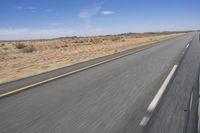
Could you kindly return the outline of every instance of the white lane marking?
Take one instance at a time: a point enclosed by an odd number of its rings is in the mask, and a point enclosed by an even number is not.
[[[199,97],[198,110],[198,118],[200,118],[200,99]],[[200,119],[198,119],[198,133],[200,133]],[[200,88],[199,90],[199,96],[200,94]],[[199,85],[200,83],[200,78],[199,79]],[[200,77],[200,75],[198,76]]]
[[[198,133],[200,133],[200,120],[198,119]],[[199,119],[200,117],[200,104],[198,106],[198,117]],[[200,99],[199,98],[199,103],[200,103]]]
[[[150,119],[150,118],[146,116],[144,117],[143,118],[139,125],[143,127],[147,125],[147,124]]]
[[[190,109],[191,111],[193,100],[193,93],[192,91],[190,102]]]
[[[151,112],[154,111],[154,110],[156,107],[159,101],[164,93],[166,89],[168,84],[169,84],[170,81],[178,66],[179,65],[174,65],[174,66],[167,77],[159,90],[153,100],[150,104],[147,110],[147,111]]]
[[[188,48],[190,44],[188,43],[189,44],[185,47]]]

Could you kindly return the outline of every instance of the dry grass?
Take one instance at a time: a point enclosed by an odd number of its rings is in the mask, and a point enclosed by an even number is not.
[[[146,45],[150,43],[171,38],[177,36],[184,34],[182,33],[178,33],[174,34],[166,34],[140,35],[129,35],[109,36],[85,38],[65,38],[50,40],[27,41],[17,42],[6,42],[0,43],[0,83],[7,82],[13,80],[38,74],[48,71],[80,62],[112,54],[121,51],[136,47],[143,45]]]
[[[22,49],[26,47],[26,45],[22,43],[16,43],[15,46],[17,49]]]

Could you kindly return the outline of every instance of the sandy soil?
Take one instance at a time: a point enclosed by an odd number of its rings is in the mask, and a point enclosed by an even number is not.
[[[112,54],[121,51],[148,44],[159,41],[164,40],[185,34],[183,33],[174,33],[172,34],[163,34],[141,35],[127,35],[111,36],[80,38],[63,38],[52,40],[25,41],[17,42],[0,42],[0,83],[2,83],[22,78],[38,74],[49,71],[66,66],[96,58]]]

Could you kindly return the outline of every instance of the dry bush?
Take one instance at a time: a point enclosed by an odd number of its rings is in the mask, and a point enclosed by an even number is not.
[[[23,49],[27,46],[25,44],[21,43],[16,43],[15,46],[17,49]]]
[[[6,45],[4,44],[3,42],[0,46],[2,47]]]
[[[121,42],[126,42],[126,40],[124,39],[122,39]]]
[[[10,48],[5,47],[2,49],[6,51]]]
[[[94,42],[94,39],[90,38],[86,41],[92,43]]]
[[[71,42],[76,43],[84,43],[86,41],[83,39],[75,39]]]
[[[116,42],[116,41],[120,41],[121,39],[121,37],[111,37],[111,41]]]
[[[0,60],[6,60],[8,57],[8,52],[0,51]]]
[[[60,47],[58,46],[56,46],[52,48],[56,49],[60,49]]]
[[[29,45],[24,48],[22,50],[23,53],[31,53],[37,50],[36,49],[33,45]]]
[[[91,38],[87,40],[89,41],[88,42],[96,44],[98,43],[102,43],[104,41],[102,39],[98,38]]]
[[[68,44],[63,44],[65,45],[61,45],[62,48],[69,47]]]
[[[95,43],[102,43],[104,41],[102,39],[98,38],[96,38],[95,41]]]
[[[144,36],[141,35],[134,35],[133,38],[141,38],[145,36],[143,35]]]

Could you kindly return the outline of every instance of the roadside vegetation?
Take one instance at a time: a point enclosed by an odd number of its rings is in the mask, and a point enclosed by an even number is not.
[[[33,40],[27,41],[5,42],[0,42],[0,83],[1,83],[21,78],[38,74],[44,72],[52,70],[77,63],[104,56],[132,48],[167,39],[174,37],[185,34],[183,33],[149,33],[147,34],[126,34],[109,36],[87,37],[81,37],[83,38],[76,37],[66,38],[62,38],[47,40]]]

